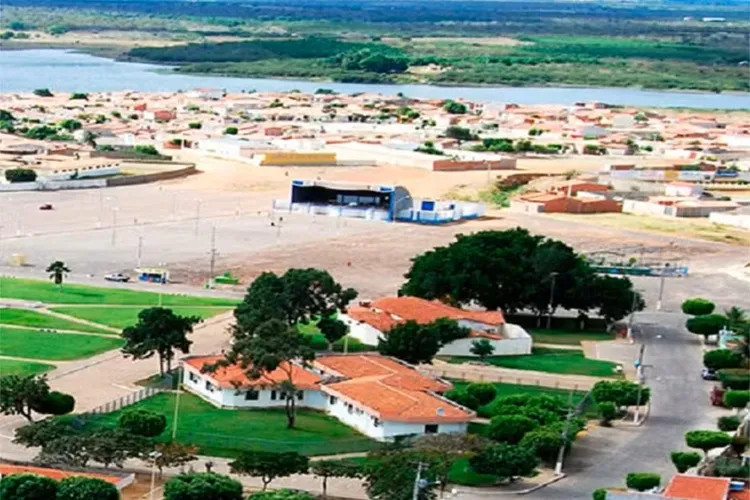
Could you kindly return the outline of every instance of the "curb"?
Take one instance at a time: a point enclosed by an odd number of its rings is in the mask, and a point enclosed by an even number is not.
[[[531,493],[555,483],[563,479],[567,476],[565,473],[561,473],[553,478],[543,483],[534,486],[525,490],[514,493],[518,495],[523,495]]]
[[[561,473],[546,481],[523,490],[515,491],[502,491],[497,488],[484,488],[466,489],[456,488],[456,492],[459,494],[470,494],[475,496],[488,497],[492,497],[518,495],[526,495],[546,487],[563,479],[568,476],[565,473]]]

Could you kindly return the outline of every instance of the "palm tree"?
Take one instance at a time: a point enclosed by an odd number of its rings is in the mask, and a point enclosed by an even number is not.
[[[71,271],[62,261],[53,261],[48,267],[45,271],[50,273],[50,277],[58,287],[62,288],[63,280],[65,275]]]
[[[724,311],[729,324],[728,326],[733,329],[741,325],[745,324],[748,320],[746,313],[743,309],[736,306],[734,306]]]

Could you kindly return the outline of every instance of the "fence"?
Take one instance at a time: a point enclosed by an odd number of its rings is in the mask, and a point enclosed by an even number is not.
[[[547,377],[535,374],[503,373],[501,369],[476,366],[463,367],[459,366],[453,366],[443,367],[420,365],[420,370],[434,376],[446,379],[468,380],[468,381],[501,383],[541,387],[564,390],[585,391],[589,390],[600,379],[584,376],[573,378],[551,375]]]
[[[89,414],[100,414],[113,412],[141,401],[161,392],[166,392],[166,389],[148,387],[111,401],[87,411],[84,415]]]

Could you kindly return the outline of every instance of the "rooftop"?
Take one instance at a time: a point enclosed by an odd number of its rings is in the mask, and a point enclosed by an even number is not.
[[[730,484],[730,479],[726,478],[721,478],[697,476],[692,476],[681,474],[674,476],[664,491],[664,496],[668,498],[675,498],[683,500],[726,500]]]
[[[282,366],[271,372],[266,372],[258,379],[251,379],[246,376],[245,369],[238,365],[231,365],[227,367],[219,368],[214,372],[206,374],[222,388],[248,388],[255,387],[276,386],[287,379],[287,372],[289,365],[285,362]],[[292,378],[296,386],[300,389],[314,390],[319,388],[320,377],[296,364],[292,364]],[[225,358],[220,355],[213,355],[209,356],[197,356],[185,358],[184,363],[198,370],[202,370],[205,365],[210,365]]]

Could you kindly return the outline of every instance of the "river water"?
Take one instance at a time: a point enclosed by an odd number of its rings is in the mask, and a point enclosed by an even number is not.
[[[369,92],[394,95],[400,92],[409,97],[454,99],[461,98],[473,101],[527,104],[571,104],[584,101],[597,101],[613,104],[652,107],[683,107],[729,109],[750,109],[750,94],[721,94],[649,91],[630,88],[482,87],[443,87],[424,85],[398,85],[356,84],[211,76],[196,76],[174,73],[162,66],[139,63],[121,62],[72,51],[55,49],[0,51],[0,92],[27,92],[37,88],[44,88],[64,92],[100,92],[129,90],[144,91],[173,91],[200,88],[218,88],[233,92],[245,90],[270,91],[285,91],[297,89],[303,92],[312,92],[322,87],[345,93]]]

